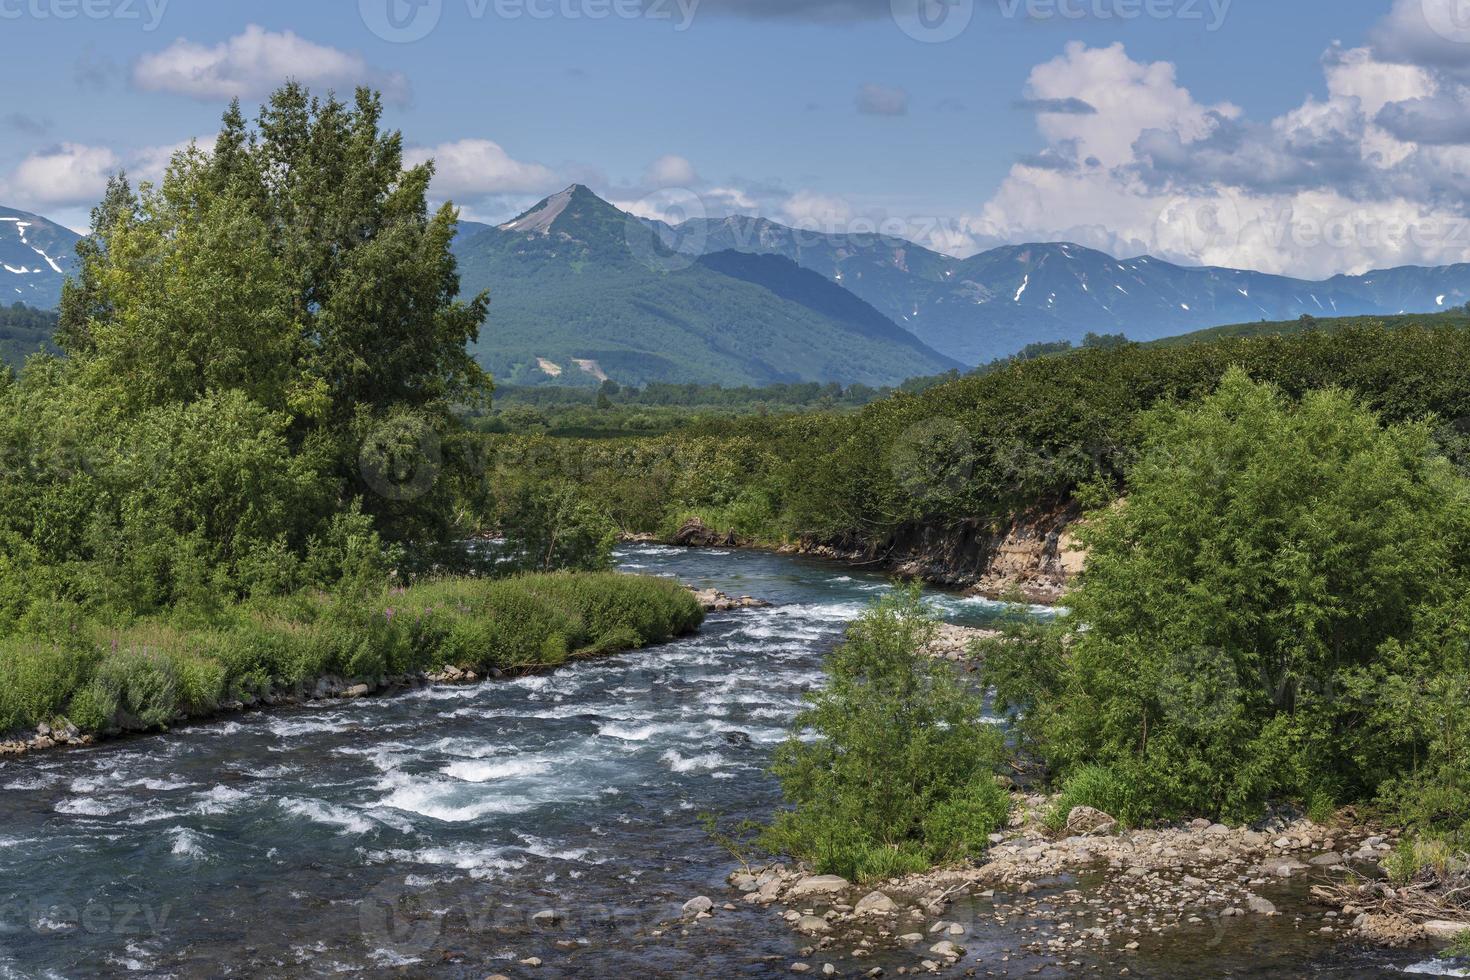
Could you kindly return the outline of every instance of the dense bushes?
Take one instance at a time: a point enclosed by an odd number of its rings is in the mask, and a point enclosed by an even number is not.
[[[488,436],[489,454],[496,472],[541,480],[567,480],[601,503],[625,531],[668,532],[689,515],[764,542],[804,536],[871,547],[876,553],[905,528],[1004,523],[1022,511],[1070,501],[1084,487],[1119,489],[1140,444],[1139,417],[1161,400],[1194,401],[1213,391],[1228,368],[1238,365],[1254,379],[1276,384],[1288,398],[1333,386],[1352,392],[1389,423],[1436,417],[1435,440],[1449,453],[1470,459],[1465,433],[1470,426],[1470,331],[1453,327],[1356,327],[1279,337],[1251,337],[1180,346],[1095,349],[1013,364],[913,394],[901,393],[849,414],[702,420],[664,437],[630,440],[575,440],[530,436]]]
[[[567,573],[493,580],[447,579],[403,589],[366,592],[348,587],[335,595],[299,595],[224,610],[208,623],[189,622],[187,617],[146,620],[123,629],[90,628],[66,640],[7,640],[0,648],[0,733],[66,717],[84,731],[157,728],[181,717],[209,715],[223,703],[262,697],[273,691],[305,689],[323,676],[368,681],[450,665],[483,673],[491,668],[514,672],[558,665],[574,655],[611,652],[661,642],[694,629],[702,620],[702,610],[686,589],[668,580],[624,575]]]
[[[797,733],[778,750],[775,768],[793,810],[779,814],[763,838],[771,850],[809,860],[821,871],[860,880],[873,880],[977,855],[1007,816],[1010,800],[994,779],[1004,748],[999,730],[983,721],[983,702],[960,683],[947,663],[914,654],[932,638],[933,623],[914,590],[882,601],[853,626],[844,644],[828,659],[828,687],[808,696],[809,707],[796,720]]]
[[[1159,407],[1139,419],[1139,460],[1128,469],[1126,500],[1091,513],[1083,536],[1090,549],[1087,572],[1065,600],[1071,611],[1057,626],[989,646],[987,669],[1003,703],[1021,712],[1021,731],[1078,798],[1107,793],[1126,818],[1195,815],[1251,816],[1270,798],[1294,798],[1320,809],[1388,794],[1409,819],[1436,826],[1464,819],[1467,728],[1462,719],[1469,662],[1465,600],[1470,580],[1470,486],[1436,451],[1429,426],[1420,422],[1383,427],[1376,414],[1340,391],[1311,392],[1298,403],[1234,370],[1214,394],[1194,405]]]

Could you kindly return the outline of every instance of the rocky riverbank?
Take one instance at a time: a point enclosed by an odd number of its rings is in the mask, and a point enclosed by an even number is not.
[[[1045,796],[1017,794],[1010,828],[994,836],[984,862],[859,887],[841,878],[778,864],[734,872],[729,880],[740,901],[771,909],[809,942],[790,971],[836,973],[832,959],[862,961],[881,951],[913,959],[897,973],[931,973],[980,965],[967,959],[965,937],[970,928],[946,913],[961,898],[983,901],[996,925],[1015,933],[1016,941],[1001,957],[1068,965],[1078,956],[1127,955],[1175,933],[1204,930],[1221,937],[1233,920],[1277,918],[1284,892],[1324,884],[1352,874],[1381,876],[1379,865],[1395,847],[1396,833],[1353,824],[1325,826],[1283,813],[1247,829],[1198,820],[1187,825],[1120,831],[1110,816],[1087,808],[1074,809],[1062,834],[1049,833],[1043,820],[1055,801]],[[1453,923],[1388,922],[1368,908],[1322,903],[1316,912],[1295,908],[1290,925],[1325,938],[1404,943],[1449,935]],[[700,901],[685,908],[693,918],[719,913]]]
[[[774,546],[774,551],[884,569],[892,574],[995,599],[1019,596],[1027,602],[1052,605],[1060,601],[1069,583],[1083,568],[1086,555],[1073,531],[1078,515],[1074,508],[1022,515],[1000,528],[974,523],[943,529],[912,527],[897,531],[882,543],[805,540]],[[746,548],[758,546],[730,531],[714,530],[695,517],[685,522],[665,543],[690,548]],[[654,535],[625,535],[626,542],[650,543],[659,539]]]

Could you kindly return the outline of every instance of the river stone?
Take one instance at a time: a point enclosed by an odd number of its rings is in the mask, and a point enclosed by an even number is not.
[[[1318,867],[1331,867],[1341,865],[1344,861],[1340,854],[1333,852],[1329,852],[1311,858],[1308,863],[1313,866]]]
[[[706,913],[710,913],[713,908],[713,900],[704,896],[700,896],[687,901],[682,907],[682,912],[685,917],[693,917],[700,914]]]
[[[535,925],[542,928],[554,926],[562,921],[562,917],[558,912],[548,909],[537,912],[533,915],[532,920]]]
[[[890,897],[880,891],[873,891],[858,901],[855,907],[856,914],[883,914],[895,912],[898,906]]]
[[[1436,940],[1453,941],[1463,934],[1470,930],[1470,922],[1459,922],[1448,920],[1432,920],[1424,923],[1423,928],[1427,937]]]
[[[757,891],[759,887],[759,882],[755,876],[744,872],[733,875],[731,882],[735,888],[743,893],[747,893]]]
[[[804,915],[797,920],[795,925],[798,930],[805,933],[823,933],[831,931],[831,927],[825,919],[814,915]]]
[[[1288,878],[1297,872],[1307,869],[1307,865],[1295,859],[1283,859],[1285,860],[1274,861],[1266,865],[1266,870],[1277,877]]]
[[[1066,828],[1069,833],[1080,836],[1093,835],[1104,835],[1112,833],[1117,827],[1116,819],[1107,814],[1090,806],[1080,806],[1072,809],[1068,815]]]
[[[810,895],[834,895],[847,891],[851,886],[847,880],[839,876],[831,875],[821,875],[802,878],[791,887],[787,894],[787,899],[802,897]]]
[[[354,699],[366,696],[372,691],[368,684],[357,684],[345,690],[343,693],[344,698]]]
[[[936,955],[944,957],[957,959],[963,955],[964,950],[949,940],[945,940],[935,944],[930,948],[930,952]]]
[[[1276,912],[1276,908],[1272,902],[1263,898],[1256,896],[1250,896],[1247,901],[1247,906],[1252,913],[1262,915],[1271,915]]]

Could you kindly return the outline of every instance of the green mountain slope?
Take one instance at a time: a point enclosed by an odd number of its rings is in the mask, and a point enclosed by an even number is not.
[[[816,381],[883,385],[957,366],[835,284],[784,259],[712,255],[700,259],[672,254],[648,225],[627,215],[579,185],[550,197],[511,223],[460,237],[455,246],[465,294],[490,289],[493,307],[476,352],[482,363],[506,383],[531,384],[548,381],[592,383],[604,376],[630,385],[664,382],[760,385],[781,382]]]

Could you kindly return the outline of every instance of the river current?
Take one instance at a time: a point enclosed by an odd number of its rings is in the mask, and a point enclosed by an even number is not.
[[[676,924],[682,902],[699,894],[734,902],[723,880],[736,861],[704,832],[701,814],[718,814],[724,823],[763,818],[779,805],[779,791],[765,767],[844,627],[889,586],[879,575],[787,556],[635,546],[618,552],[623,568],[769,600],[773,607],[712,615],[699,634],[670,644],[529,678],[296,709],[248,713],[162,735],[0,762],[0,977],[435,976],[733,977],[786,976],[802,945],[773,911],[740,906],[685,929]],[[1181,935],[1126,961],[1132,976],[1369,976],[1448,970],[1421,951],[1386,955],[1315,939],[1287,916],[1225,937]],[[1117,974],[1123,961],[1028,959],[1018,936],[997,930],[979,899],[956,906],[947,917],[973,923],[965,965],[1002,975]],[[982,626],[1004,612],[995,602],[936,594],[933,602],[949,621]],[[846,976],[918,963],[916,955],[896,953],[855,962],[818,955]]]

